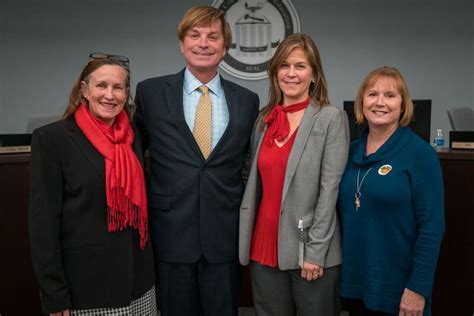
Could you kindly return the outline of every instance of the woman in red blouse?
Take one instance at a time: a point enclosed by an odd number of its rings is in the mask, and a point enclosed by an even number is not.
[[[347,160],[349,141],[348,122],[344,111],[329,104],[327,86],[318,49],[310,37],[303,34],[294,34],[286,38],[279,46],[271,62],[269,71],[270,83],[270,102],[262,111],[255,127],[252,139],[252,157],[249,177],[240,212],[239,258],[243,265],[250,264],[253,296],[257,315],[285,316],[328,315],[339,315],[340,241],[339,225],[335,210],[339,182]]]

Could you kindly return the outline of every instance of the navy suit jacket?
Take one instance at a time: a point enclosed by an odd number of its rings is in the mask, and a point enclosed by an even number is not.
[[[207,160],[205,160],[185,120],[183,108],[183,92],[184,70],[176,74],[149,79],[138,83],[136,91],[136,101],[138,108],[136,116],[136,124],[141,133],[144,149],[148,149],[150,156],[150,171],[148,177],[148,189],[151,237],[156,256],[160,261],[186,263],[196,262],[203,255],[209,262],[216,263],[237,260],[238,243],[239,208],[244,188],[242,172],[248,152],[250,134],[259,109],[259,99],[257,94],[221,78],[229,113],[228,126]]]

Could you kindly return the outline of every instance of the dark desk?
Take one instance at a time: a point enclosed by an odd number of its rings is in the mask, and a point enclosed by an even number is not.
[[[445,186],[446,208],[446,234],[442,245],[433,294],[433,316],[457,315],[464,316],[470,316],[474,314],[474,262],[473,258],[474,226],[473,216],[474,208],[474,152],[442,150],[439,154],[442,166]],[[11,154],[9,155],[0,155],[0,198],[1,204],[0,237],[1,260],[0,269],[0,315],[4,316],[27,315],[40,315],[40,306],[38,294],[38,287],[35,280],[31,264],[27,234],[27,215],[30,165],[30,154]],[[250,287],[248,270],[244,269],[241,305],[248,306],[252,304],[250,293]]]
[[[473,256],[474,246],[474,151],[442,149],[438,150],[443,172],[445,195],[445,211],[446,231],[441,250],[433,291],[433,305],[432,310],[434,316],[461,315],[469,316],[474,315],[474,261]]]
[[[0,232],[0,316],[41,315],[40,310],[39,293],[31,263],[27,227],[27,218],[30,166],[30,154],[5,154],[0,156],[0,203],[1,207]]]

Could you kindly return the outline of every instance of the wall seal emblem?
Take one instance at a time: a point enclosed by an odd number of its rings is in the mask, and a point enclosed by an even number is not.
[[[253,80],[263,79],[267,77],[267,70],[271,59],[278,45],[283,39],[292,34],[300,32],[300,22],[296,11],[290,0],[249,0],[245,1],[239,0],[214,0],[212,6],[220,9],[226,12],[226,17],[227,21],[230,25],[232,33],[232,45],[224,58],[220,64],[220,68],[226,72],[240,79]]]

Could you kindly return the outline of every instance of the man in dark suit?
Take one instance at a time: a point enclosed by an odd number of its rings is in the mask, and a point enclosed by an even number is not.
[[[160,307],[162,316],[174,315],[195,316],[202,315],[237,315],[239,282],[238,245],[238,223],[239,209],[244,187],[243,176],[244,162],[248,149],[250,135],[258,112],[259,100],[256,94],[222,78],[217,72],[218,65],[231,45],[230,27],[224,18],[223,12],[211,6],[198,6],[187,11],[177,28],[181,51],[187,64],[185,69],[176,74],[149,79],[139,83],[136,90],[136,102],[138,107],[136,123],[142,135],[144,147],[148,148],[150,156],[150,168],[148,188],[151,237],[154,249]],[[208,138],[199,132],[203,126],[210,127]],[[209,122],[203,124],[202,117],[207,115]],[[210,113],[204,114],[204,103]]]

